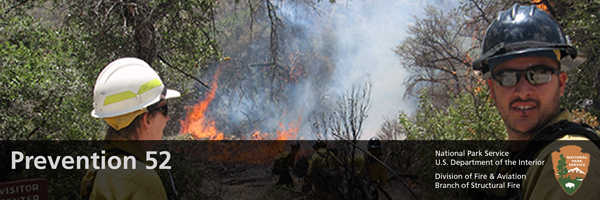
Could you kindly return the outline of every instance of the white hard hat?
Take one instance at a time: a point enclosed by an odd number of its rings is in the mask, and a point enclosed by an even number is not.
[[[95,101],[93,103],[94,109],[91,113],[92,116],[98,118],[108,118],[122,115],[143,109],[163,99],[167,99],[181,96],[178,91],[167,89],[156,72],[143,60],[136,58],[121,58],[112,62],[105,67],[98,77],[95,84],[93,96]]]

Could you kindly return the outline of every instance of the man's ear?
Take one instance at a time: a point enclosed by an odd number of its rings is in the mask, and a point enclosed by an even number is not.
[[[490,78],[488,78],[486,82],[487,82],[488,88],[490,89],[490,93],[492,97],[493,100],[496,101],[495,98],[495,93],[493,85],[494,84],[492,79]]]
[[[567,74],[565,72],[561,72],[558,77],[559,83],[560,94],[561,98],[563,96],[568,78]]]

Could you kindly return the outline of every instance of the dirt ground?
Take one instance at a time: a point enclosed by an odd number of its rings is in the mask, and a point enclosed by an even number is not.
[[[293,199],[291,200],[312,199],[320,199],[311,194],[307,194],[300,192],[304,182],[302,178],[299,178],[293,175],[295,188],[287,188],[275,185],[278,179],[278,175],[272,175],[269,170],[269,167],[261,166],[256,167],[249,167],[229,169],[225,172],[215,173],[209,173],[207,178],[211,182],[215,182],[212,184],[219,185],[219,195],[211,197],[215,199],[231,199],[274,200]],[[391,177],[383,188],[393,200],[414,199],[401,181],[394,177]],[[388,199],[383,193],[379,193],[379,199]]]

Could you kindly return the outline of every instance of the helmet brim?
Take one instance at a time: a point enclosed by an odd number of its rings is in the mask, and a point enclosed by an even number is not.
[[[575,58],[570,57],[566,57],[560,61],[561,65],[561,71],[568,71],[579,66],[584,63],[587,59],[587,55],[583,54],[584,53],[579,52]]]
[[[165,97],[161,99],[167,99],[176,98],[181,96],[180,92],[172,89],[167,89],[167,91]]]
[[[585,56],[580,56],[573,47],[567,48],[540,47],[542,48],[533,48],[518,50],[506,53],[500,55],[492,56],[486,59],[479,60],[475,62],[484,73],[490,72],[498,65],[506,61],[518,58],[525,57],[547,57],[556,60],[561,63],[561,71],[567,71],[580,65],[586,60]]]

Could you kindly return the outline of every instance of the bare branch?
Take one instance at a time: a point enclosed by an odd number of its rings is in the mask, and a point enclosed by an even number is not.
[[[174,69],[188,77],[193,79],[200,83],[202,85],[207,89],[210,89],[210,87],[206,84],[197,78],[190,74],[189,74],[182,70],[178,68],[173,66],[162,57],[163,56],[158,55],[158,58],[164,63],[171,68]]]

